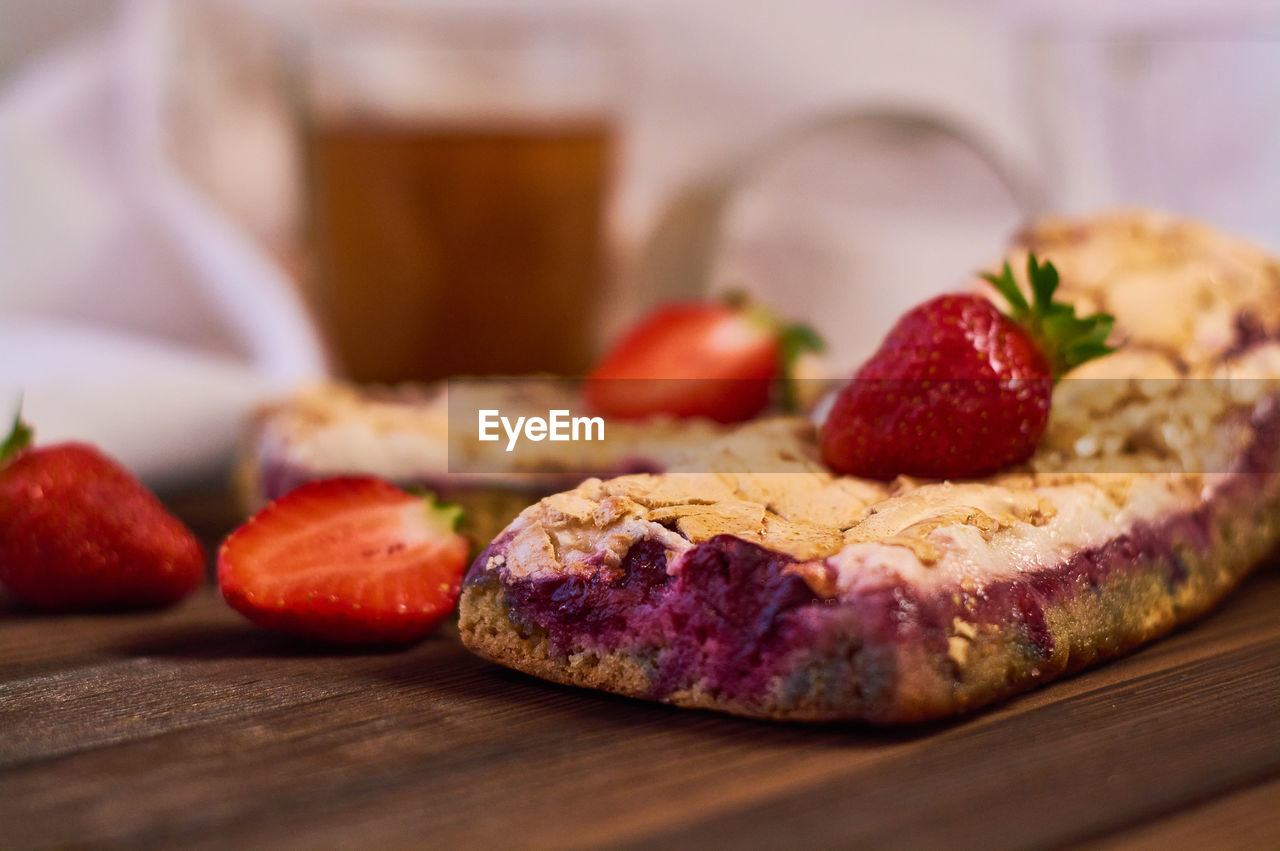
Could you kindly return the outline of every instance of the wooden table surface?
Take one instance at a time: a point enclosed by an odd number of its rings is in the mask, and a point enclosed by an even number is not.
[[[923,727],[878,729],[862,725],[778,725],[680,710],[547,684],[473,658],[450,627],[413,648],[391,652],[337,652],[276,637],[252,627],[224,605],[211,587],[173,610],[139,615],[33,616],[0,602],[0,847],[100,844],[123,846],[568,846],[613,845],[748,846],[1042,847],[1081,843],[1109,847],[1280,847],[1280,562],[1265,565],[1209,618],[1129,657],[1047,687],[969,719]],[[175,504],[213,542],[232,520],[220,496],[193,500],[185,494]]]

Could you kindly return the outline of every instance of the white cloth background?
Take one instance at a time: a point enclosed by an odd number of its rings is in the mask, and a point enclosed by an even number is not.
[[[151,479],[197,473],[214,467],[234,444],[244,413],[261,399],[325,372],[320,342],[288,277],[237,223],[212,204],[173,165],[165,150],[160,99],[171,26],[168,4],[140,2],[124,6],[124,14],[109,31],[66,47],[17,74],[0,97],[0,255],[6,259],[0,295],[0,397],[6,404],[19,397],[41,440],[90,439]]]
[[[35,57],[0,83],[0,407],[20,392],[44,439],[91,438],[153,480],[216,469],[234,441],[245,413],[258,401],[326,371],[323,349],[286,267],[297,192],[285,128],[235,78],[208,71],[217,34],[262,58],[263,26],[250,3],[123,0],[109,27]],[[1028,73],[1027,33],[1036,27],[1141,28],[1188,20],[1274,20],[1271,3],[1195,2],[1119,4],[809,0],[787,4],[733,0],[558,0],[553,4],[613,13],[628,35],[630,64],[624,152],[612,223],[624,285],[612,292],[602,333],[615,331],[665,284],[642,260],[656,222],[670,222],[673,200],[783,131],[821,115],[884,106],[947,118],[975,132],[1015,173],[1032,174],[1044,161]],[[814,317],[833,344],[833,368],[846,369],[868,350],[899,309],[928,293],[955,286],[967,271],[988,260],[1020,213],[991,174],[941,139],[899,147],[834,136],[793,148],[761,167],[720,211],[734,229],[724,237],[707,285],[745,285],[788,312]],[[1070,123],[1071,206],[1127,201],[1111,173],[1084,167],[1110,151],[1096,127]],[[1215,104],[1217,122],[1267,129],[1253,90]],[[1255,164],[1258,146],[1213,168],[1218,187],[1241,184]],[[317,4],[312,0],[289,0],[268,5],[275,26]],[[1191,188],[1184,195],[1192,213],[1203,198],[1227,208],[1234,200]],[[34,15],[31,0],[0,0],[0,31],[17,8]],[[859,161],[839,180],[824,180],[822,168]],[[1208,135],[1183,147],[1214,151]],[[189,85],[173,109],[174,84]],[[403,5],[431,7],[429,0],[398,0]]]

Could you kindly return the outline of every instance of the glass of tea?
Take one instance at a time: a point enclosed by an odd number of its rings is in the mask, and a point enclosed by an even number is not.
[[[558,16],[530,9],[501,12],[404,12],[324,20],[309,29],[297,54],[299,109],[304,141],[311,299],[342,373],[359,382],[394,382],[464,375],[586,372],[593,357],[595,312],[606,274],[605,219],[618,139],[616,109],[620,66],[617,31],[602,19]]]

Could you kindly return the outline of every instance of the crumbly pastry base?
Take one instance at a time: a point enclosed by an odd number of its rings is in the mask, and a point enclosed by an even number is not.
[[[1116,381],[1114,393],[1060,388],[1044,446],[1028,466],[977,482],[874,482],[831,476],[816,461],[813,434],[799,421],[755,423],[707,451],[697,472],[588,481],[525,510],[475,563],[462,593],[460,625],[464,644],[485,658],[557,682],[755,717],[798,720],[863,719],[885,723],[918,721],[971,710],[1131,649],[1205,612],[1278,543],[1280,417],[1271,385],[1220,393],[1211,382]],[[1023,235],[1023,244],[1060,267],[1066,296],[1114,312],[1130,345],[1080,371],[1080,378],[1200,378],[1280,375],[1280,265],[1251,247],[1197,225],[1145,214],[1119,214],[1084,222],[1045,221]],[[719,618],[735,628],[691,638],[679,630],[707,604],[666,611],[667,603],[709,592],[698,572],[718,558],[727,573],[736,559],[760,565],[747,581],[783,589]],[[666,574],[653,598],[632,590],[633,548],[653,547]],[[726,634],[760,646],[746,657],[723,647]],[[640,600],[631,610],[611,601]]]
[[[710,709],[752,717],[797,721],[864,720],[885,723],[917,722],[973,710],[1131,650],[1205,613],[1272,549],[1280,535],[1280,486],[1272,476],[1265,492],[1238,478],[1223,497],[1172,522],[1201,523],[1211,542],[1201,550],[1173,541],[1165,553],[1136,550],[1124,535],[1101,546],[1114,552],[1097,584],[1084,581],[1040,609],[1048,635],[1036,646],[1017,620],[981,623],[948,637],[946,644],[890,641],[878,644],[852,629],[843,645],[794,661],[790,670],[753,698],[721,693],[704,681],[695,681],[669,694],[655,694],[652,681],[659,662],[657,651],[608,650],[587,642],[565,653],[557,649],[542,628],[523,629],[511,617],[503,585],[494,575],[468,586],[461,599],[459,624],[465,645],[482,658],[547,680],[692,708]],[[931,607],[957,590],[948,588],[926,603]],[[1069,569],[1065,565],[1044,570],[1046,577]],[[850,607],[850,620],[856,623],[858,611]],[[963,616],[964,604],[957,604],[956,618]]]

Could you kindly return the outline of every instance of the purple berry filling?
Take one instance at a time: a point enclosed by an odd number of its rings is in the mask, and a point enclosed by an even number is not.
[[[657,661],[650,687],[657,698],[701,680],[711,691],[742,695],[760,695],[784,668],[785,657],[798,648],[811,646],[821,602],[800,577],[784,570],[794,559],[725,534],[696,545],[682,560],[678,574],[668,573],[665,550],[657,541],[643,540],[633,545],[617,568],[599,567],[591,574],[560,574],[516,580],[500,570],[512,621],[527,635],[537,627],[546,633],[554,648],[562,654],[588,649],[649,655]],[[474,568],[468,581],[484,581],[486,577]],[[476,563],[487,563],[487,552]]]
[[[1061,564],[1021,578],[1003,579],[983,584],[970,592],[950,585],[922,593],[920,588],[906,584],[876,589],[845,601],[856,609],[865,643],[881,645],[912,644],[945,656],[956,617],[971,623],[1014,626],[1025,641],[1030,658],[1049,659],[1057,647],[1045,614],[1047,608],[1082,594],[1097,595],[1110,575],[1143,567],[1154,557],[1168,566],[1168,584],[1172,590],[1189,580],[1189,570],[1181,547],[1188,547],[1203,556],[1210,549],[1209,530],[1210,515],[1204,510],[1176,514],[1160,524],[1138,524],[1126,533],[1098,547],[1080,551]]]
[[[272,456],[265,456],[260,459],[259,478],[263,499],[269,501],[279,498],[294,489],[319,477],[307,468],[287,462]]]
[[[1252,311],[1247,309],[1239,311],[1235,318],[1233,339],[1230,345],[1219,357],[1219,361],[1227,361],[1271,340],[1273,336],[1267,329],[1262,322]]]
[[[528,632],[535,625],[545,629],[553,644],[564,653],[582,638],[611,649],[619,645],[626,635],[643,627],[660,601],[671,578],[667,573],[665,551],[657,541],[643,540],[633,545],[617,568],[611,569],[598,565],[591,575],[563,573],[527,580],[512,581],[507,586],[507,596],[515,620]]]

